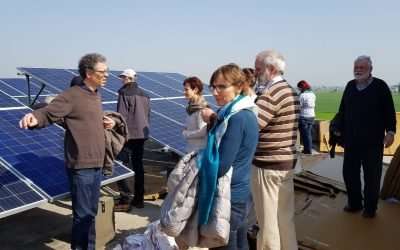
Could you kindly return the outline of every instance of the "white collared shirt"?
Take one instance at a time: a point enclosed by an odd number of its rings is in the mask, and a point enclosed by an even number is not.
[[[283,80],[284,80],[282,76],[283,75],[277,75],[271,80],[264,83],[262,83],[256,86],[256,91],[257,95],[261,95],[262,93],[268,89],[274,84]]]

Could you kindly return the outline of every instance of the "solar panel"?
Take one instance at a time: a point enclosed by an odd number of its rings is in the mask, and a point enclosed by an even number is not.
[[[43,203],[47,202],[47,200],[20,178],[19,178],[0,163],[0,218],[1,218],[20,212],[39,206]]]
[[[14,169],[24,176],[28,178],[41,190],[51,199],[59,198],[68,194],[69,188],[64,163],[64,156],[63,141],[64,133],[62,129],[56,126],[51,126],[38,130],[25,130],[18,128],[18,122],[24,114],[30,111],[28,108],[24,110],[6,110],[0,111],[0,155],[8,167]],[[108,183],[134,175],[129,169],[117,164],[115,167],[114,175],[103,182],[102,184]]]

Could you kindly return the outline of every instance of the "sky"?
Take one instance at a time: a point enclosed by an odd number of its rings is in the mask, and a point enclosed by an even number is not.
[[[113,1],[75,0],[63,1],[47,0],[1,1],[0,30],[0,78],[15,78],[18,67],[76,68],[80,57],[86,53],[97,52],[106,56],[110,68],[116,70],[132,68],[138,71],[177,72],[189,76],[198,76],[207,84],[213,71],[222,65],[233,62],[243,67],[254,67],[254,59],[258,52],[268,49],[274,49],[282,53],[287,63],[285,78],[294,85],[300,80],[305,79],[312,85],[343,86],[352,78],[352,70],[354,59],[360,55],[371,55],[373,62],[373,74],[391,84],[400,84],[400,76],[398,72],[400,51],[400,17],[399,13],[400,1],[344,0],[263,1],[209,0],[195,1],[183,0],[153,1],[117,0]]]

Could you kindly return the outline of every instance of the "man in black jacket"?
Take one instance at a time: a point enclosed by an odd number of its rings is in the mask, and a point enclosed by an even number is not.
[[[132,69],[126,69],[119,76],[123,84],[121,88],[118,92],[119,96],[118,97],[117,110],[126,120],[128,128],[128,141],[125,147],[129,152],[130,164],[128,163],[135,173],[134,196],[133,200],[130,202],[131,191],[126,180],[119,181],[118,184],[122,197],[115,209],[117,211],[129,211],[132,205],[138,208],[144,208],[143,198],[144,200],[144,172],[142,158],[143,158],[144,144],[149,135],[149,126],[150,100],[148,95],[138,87],[136,80],[136,72]]]
[[[354,63],[354,79],[348,82],[343,95],[339,109],[341,134],[344,140],[344,152],[343,175],[348,195],[348,202],[343,211],[351,213],[359,212],[364,208],[362,216],[366,218],[371,218],[375,217],[378,203],[380,186],[380,181],[382,173],[383,146],[388,147],[393,143],[396,130],[396,119],[393,101],[390,90],[386,83],[382,80],[371,75],[372,69],[372,62],[369,56],[359,56]],[[361,166],[363,167],[364,185],[364,203],[362,200],[360,173]]]

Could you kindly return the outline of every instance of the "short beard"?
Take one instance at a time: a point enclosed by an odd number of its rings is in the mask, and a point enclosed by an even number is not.
[[[370,75],[370,73],[358,74],[354,73],[354,77],[357,82],[365,82],[369,79]]]
[[[257,81],[260,85],[261,82],[261,84],[267,82],[266,78],[264,74],[260,75],[257,77]]]

